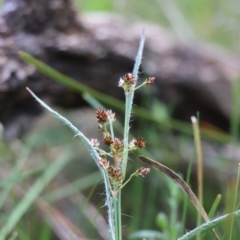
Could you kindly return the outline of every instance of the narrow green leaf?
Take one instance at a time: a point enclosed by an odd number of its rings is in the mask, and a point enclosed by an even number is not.
[[[27,89],[29,92],[40,104],[43,107],[51,113],[57,118],[65,124],[76,134],[75,136],[80,138],[84,143],[99,169],[102,175],[104,181],[106,194],[106,205],[108,208],[108,213],[109,229],[111,240],[115,240],[114,216],[113,203],[113,199],[111,193],[111,187],[108,176],[100,165],[99,162],[100,157],[99,155],[87,137],[80,131],[67,119],[51,108],[40,99],[28,88]]]
[[[49,77],[73,90],[74,90],[80,93],[86,93],[86,92],[90,94],[102,102],[115,107],[122,110],[124,109],[124,105],[122,101],[118,100],[118,99],[102,93],[87,86],[63,74],[57,71],[46,64],[40,61],[28,54],[24,52],[20,52],[20,57],[25,61],[35,66],[39,71],[43,73]]]
[[[218,226],[231,217],[234,216],[234,218],[240,218],[240,210],[236,211],[232,214],[227,214],[203,224],[198,227],[187,233],[183,236],[177,239],[180,240],[189,240],[196,236],[197,232],[201,231],[203,233]]]
[[[222,196],[221,194],[218,194],[210,210],[208,215],[210,219],[213,217],[216,211],[217,207],[218,207],[221,200]]]

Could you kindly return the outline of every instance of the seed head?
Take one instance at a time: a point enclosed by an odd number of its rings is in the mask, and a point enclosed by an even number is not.
[[[100,108],[96,111],[96,117],[99,123],[102,124],[106,123],[108,118],[108,117],[105,110]]]
[[[122,141],[118,138],[115,138],[112,144],[112,148],[116,151],[117,151],[121,150],[124,146]]]
[[[142,167],[138,169],[137,168],[136,174],[137,172],[137,176],[144,177],[149,173],[150,173],[150,168]]]
[[[135,84],[136,81],[132,73],[128,73],[124,75],[123,76],[122,78],[127,85],[131,85]]]
[[[132,140],[134,145],[139,148],[144,148],[146,146],[146,142],[141,138],[136,138],[138,139],[134,139]]]
[[[103,140],[105,144],[105,145],[110,146],[113,142],[113,141],[110,135],[105,133],[103,135]]]
[[[99,164],[102,168],[107,169],[109,168],[109,163],[105,158],[101,157],[99,159]]]
[[[156,78],[154,77],[149,77],[145,79],[145,85],[148,85],[153,84]]]
[[[108,169],[108,171],[109,175],[112,180],[112,181],[116,182],[115,181],[121,184],[123,179],[122,177],[122,173],[121,173],[120,169],[112,165],[110,165]]]
[[[124,75],[123,74],[122,79],[121,77],[118,85],[119,87],[123,87],[123,89],[124,89],[126,93],[130,93],[129,92],[136,82],[136,80],[133,75],[132,73],[128,73]]]

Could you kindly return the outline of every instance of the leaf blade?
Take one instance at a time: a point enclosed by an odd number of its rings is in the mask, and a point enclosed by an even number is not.
[[[164,174],[177,184],[183,191],[188,197],[189,199],[195,207],[200,213],[203,218],[206,222],[210,222],[210,220],[204,209],[199,201],[191,189],[185,181],[177,174],[172,170],[164,165],[158,162],[144,156],[139,156],[138,158],[144,163],[152,167],[153,167],[159,171]],[[220,240],[220,239],[213,228],[212,230],[214,235],[216,239]]]

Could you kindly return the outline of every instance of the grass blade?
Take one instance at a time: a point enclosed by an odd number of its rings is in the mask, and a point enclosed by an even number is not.
[[[232,97],[231,110],[231,114],[230,131],[234,141],[237,142],[239,138],[239,104],[240,98],[239,94],[240,86],[240,79],[238,78],[237,78],[232,81]]]
[[[144,163],[152,167],[153,167],[164,174],[172,180],[181,188],[198,211],[206,222],[208,222],[210,221],[204,209],[199,201],[191,189],[183,179],[177,174],[172,170],[164,165],[151,159],[144,156],[139,156],[139,159]],[[219,238],[214,230],[212,230],[217,240],[218,239],[219,240]]]
[[[7,235],[12,231],[18,222],[35,200],[48,183],[55,177],[57,173],[63,169],[70,160],[71,158],[71,151],[70,151],[63,153],[60,159],[55,161],[47,168],[46,169],[40,178],[39,177],[30,189],[29,189],[23,198],[19,203],[12,211],[8,217],[6,222],[4,226],[1,228],[0,233],[0,240],[5,240]]]
[[[200,226],[187,233],[183,236],[177,239],[180,240],[189,240],[196,236],[197,232],[200,231],[203,233],[218,226],[231,217],[234,216],[234,218],[240,218],[240,210],[238,210],[231,214],[227,214],[203,224]]]
[[[203,201],[203,168],[202,151],[201,142],[199,126],[197,118],[193,117],[191,117],[192,124],[193,128],[193,132],[195,145],[196,152],[197,166],[197,176],[198,194],[198,198],[201,205],[202,205]],[[201,223],[201,216],[198,211],[197,218],[197,225],[199,226]],[[199,234],[197,236],[197,240],[200,240],[200,231]]]
[[[99,164],[99,161],[100,157],[88,138],[86,138],[84,134],[75,127],[72,123],[57,112],[55,111],[46,104],[34,94],[31,90],[27,88],[29,92],[40,104],[43,107],[51,113],[65,124],[76,134],[75,136],[79,137],[84,143],[99,169],[103,178],[105,186],[106,196],[106,206],[108,207],[108,211],[109,231],[111,240],[115,240],[114,215],[113,202],[113,200],[111,194],[111,189],[110,191],[111,186],[107,175],[103,169]]]
[[[20,52],[20,57],[25,61],[35,66],[39,71],[43,73],[47,76],[64,85],[71,89],[72,89],[78,92],[82,93],[86,92],[93,96],[102,102],[115,107],[122,110],[124,109],[124,103],[116,98],[110,96],[106,94],[104,94],[85,85],[61,73],[50,67],[46,64],[40,61],[28,54],[24,52]]]
[[[211,218],[214,216],[214,215],[216,211],[217,207],[218,207],[221,200],[222,196],[221,194],[218,194],[210,210],[208,215],[210,219]]]

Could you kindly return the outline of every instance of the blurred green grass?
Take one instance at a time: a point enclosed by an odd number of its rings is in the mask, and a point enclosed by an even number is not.
[[[101,0],[97,1],[93,0],[74,0],[74,2],[80,12],[97,11],[106,11],[115,12],[123,15],[126,19],[131,21],[142,20],[152,21],[167,28],[174,33],[180,38],[185,39],[189,39],[197,41],[205,41],[218,44],[226,48],[238,53],[240,52],[239,42],[240,38],[239,24],[240,20],[240,12],[236,9],[240,9],[240,2],[236,0],[226,1],[228,0],[214,0],[210,1],[206,0],[150,0],[146,1],[132,0]]]
[[[114,12],[121,14],[129,21],[145,20],[154,22],[167,28],[178,36],[180,39],[187,38],[198,41],[205,41],[218,44],[237,53],[240,52],[239,42],[240,38],[240,34],[238,27],[240,19],[240,15],[237,10],[240,6],[240,2],[236,1],[229,1],[185,0],[180,1],[154,0],[143,1],[135,0],[97,0],[74,0],[75,4],[80,13],[85,12],[101,11]],[[171,210],[167,204],[171,199],[170,189],[164,179],[156,181],[156,175],[152,174],[147,181],[135,180],[127,187],[124,196],[124,211],[132,217],[124,217],[124,223],[129,224],[125,229],[125,235],[138,229],[150,229],[157,228],[156,218],[158,213],[164,209],[166,215],[171,215]],[[158,124],[152,124],[146,129],[145,127],[148,121],[141,119],[138,127],[140,136],[145,135],[148,143],[148,149],[155,158],[162,161],[166,161],[173,166],[178,165],[177,160],[179,161],[178,152],[173,152],[170,144],[169,130],[164,129],[160,133]],[[59,147],[63,151],[64,145],[72,141],[71,135],[67,134],[64,126],[58,126],[39,131],[39,133],[30,133],[30,137],[35,134],[35,140],[30,140],[40,147],[38,151],[47,155],[47,149]],[[17,226],[20,239],[35,239],[38,234],[39,228],[37,227],[40,221],[33,221],[33,225],[30,225],[28,218],[24,218]],[[82,167],[83,171],[78,170],[78,165],[68,166],[69,172],[60,174],[66,174],[70,185],[74,178],[81,177],[86,166]],[[14,150],[14,145],[7,148],[3,143],[5,151],[1,149],[1,153],[6,153],[6,157],[2,155],[1,160],[9,158],[12,165],[17,164],[14,160],[18,159],[18,156]],[[212,189],[206,189],[206,204],[208,208],[215,196]],[[192,138],[183,134],[177,142],[180,146],[185,143],[191,144]],[[48,228],[42,223],[42,235],[46,230],[48,237],[42,237],[43,240],[51,239]],[[190,215],[188,221],[193,223],[195,220],[195,213],[190,209]],[[77,143],[74,149],[76,149],[75,158],[78,159],[81,152]],[[225,193],[227,186],[219,186],[214,190]],[[34,157],[39,157],[34,148]],[[18,198],[12,194],[9,199]],[[25,229],[25,223],[28,223],[28,229]],[[59,197],[54,194],[53,199]],[[31,238],[28,233],[31,229]],[[27,170],[23,169],[23,174]],[[60,188],[54,191],[61,190],[61,186]],[[104,196],[100,197],[103,201]],[[233,135],[237,135],[233,131]],[[52,194],[51,190],[48,194]],[[4,221],[3,217],[0,221]]]

